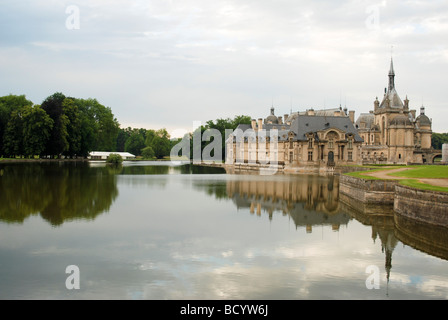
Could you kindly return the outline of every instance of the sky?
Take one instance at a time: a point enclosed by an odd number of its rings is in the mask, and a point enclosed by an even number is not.
[[[445,97],[448,71],[448,2],[443,0],[426,1],[367,1],[233,0],[227,1],[193,0],[69,0],[0,0],[0,96],[11,94],[24,95],[37,105],[55,92],[78,98],[94,98],[111,109],[122,128],[129,127],[152,129],[166,128],[173,136],[181,136],[200,122],[244,115],[259,119],[268,116],[273,105],[277,116],[308,109],[327,109],[341,106],[355,111],[355,118],[373,109],[373,102],[377,96],[381,99],[387,86],[390,61],[393,56],[396,90],[403,101],[407,95],[411,109],[419,110],[423,104],[426,113],[433,121],[433,132],[448,132],[448,108]]]

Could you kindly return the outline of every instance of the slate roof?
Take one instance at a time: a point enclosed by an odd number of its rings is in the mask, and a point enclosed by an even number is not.
[[[293,121],[291,125],[281,124],[264,124],[262,128],[266,130],[266,137],[270,137],[270,130],[277,128],[278,136],[278,141],[286,141],[289,139],[288,135],[291,130],[294,134],[293,141],[307,141],[306,134],[310,132],[314,133],[332,128],[335,128],[343,131],[347,133],[353,133],[355,142],[362,142],[363,140],[359,135],[349,117],[333,116],[312,116],[300,115]],[[244,132],[248,129],[251,129],[251,125],[247,124],[241,124],[236,127]]]
[[[336,128],[341,130],[347,133],[353,133],[355,142],[362,142],[363,140],[359,135],[349,117],[333,116],[324,116],[326,117],[318,116],[299,116],[291,125],[291,130],[295,132],[297,136],[296,139],[300,141],[307,140],[306,133],[312,132],[316,132],[326,130],[330,128]]]

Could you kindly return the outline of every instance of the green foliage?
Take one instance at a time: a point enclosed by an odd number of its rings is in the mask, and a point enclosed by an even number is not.
[[[170,156],[171,146],[170,137],[166,129],[163,128],[156,131],[154,130],[148,130],[147,133],[145,144],[147,147],[151,147],[153,151],[156,158],[161,159],[166,156]]]
[[[3,147],[5,154],[11,157],[14,157],[18,155],[23,155],[24,151],[23,146],[23,139],[22,135],[23,131],[23,124],[21,112],[20,110],[12,111],[11,115],[6,127],[4,134],[4,140]]]
[[[209,141],[202,141],[203,133],[208,129],[215,129],[219,131],[221,135],[222,157],[225,157],[225,149],[226,147],[225,142],[228,137],[226,134],[226,129],[235,130],[239,124],[251,124],[251,117],[249,116],[240,115],[234,117],[234,119],[226,118],[228,119],[216,119],[215,121],[211,120],[207,121],[205,126],[202,126],[198,128],[192,133],[190,143],[190,158],[193,158],[194,154],[200,153],[202,157],[202,152],[206,146],[213,142],[213,140]],[[198,150],[199,144],[194,145],[193,141],[201,141],[200,146],[200,150]]]
[[[91,150],[106,151],[115,151],[119,124],[112,113],[111,109],[102,105],[95,99],[80,99],[68,97],[61,93],[57,92],[45,99],[41,106],[35,106],[23,96],[16,96],[12,95],[0,97],[0,155],[17,156],[45,155],[58,157],[62,155],[70,157],[81,156],[86,157]],[[41,149],[44,142],[45,147]]]
[[[117,139],[119,131],[119,124],[117,120],[114,116],[110,108],[101,104],[95,99],[74,99],[75,103],[79,110],[81,123],[80,127],[81,133],[80,153],[84,156],[90,151],[94,150],[99,151],[116,151]]]
[[[448,133],[437,133],[433,132],[432,135],[431,144],[434,149],[441,150],[444,143],[448,143]]]
[[[171,140],[166,129],[153,130],[128,128],[120,129],[120,125],[109,108],[101,104],[95,99],[80,99],[66,96],[62,93],[57,92],[43,100],[42,106],[36,106],[23,95],[19,96],[12,95],[0,97],[0,156],[45,156],[58,157],[63,155],[68,157],[87,156],[90,151],[127,151],[137,156],[142,155],[148,159],[155,157],[161,159],[170,155],[171,150],[181,139]],[[239,124],[250,124],[251,120],[249,116],[240,115],[233,118],[210,120],[205,125],[198,128],[196,132],[189,134],[191,139],[190,152],[193,157],[193,134],[201,141],[198,152],[202,155],[202,150],[214,141],[202,141],[203,133],[208,129],[216,129],[221,133],[222,141],[222,155],[225,155],[225,149],[226,129],[234,130]]]
[[[123,158],[118,154],[112,153],[107,157],[106,162],[112,164],[119,164],[123,162]]]
[[[134,129],[125,143],[125,148],[124,150],[133,154],[139,157],[142,153],[142,149],[145,148],[145,133],[140,130]]]
[[[78,107],[75,102],[75,99],[71,98],[65,98],[62,104],[62,108],[63,114],[67,117],[68,121],[66,126],[68,147],[64,154],[71,157],[81,154],[81,141],[82,137],[81,132],[82,129],[81,124],[81,115]]]
[[[22,109],[23,133],[23,153],[27,156],[41,155],[44,151],[50,137],[51,131],[53,127],[53,120],[49,116],[39,105],[32,106],[34,107],[27,106]]]
[[[63,109],[63,104],[66,97],[61,93],[58,92],[50,96],[45,99],[42,104],[42,107],[50,117],[53,121],[53,127],[51,131],[50,138],[46,146],[45,150],[45,154],[53,156],[60,156],[65,152],[69,150],[68,134],[67,127],[69,125],[69,121],[68,117],[64,114]]]
[[[0,155],[5,154],[4,141],[9,145],[8,150],[10,150],[12,146],[10,141],[5,141],[4,135],[9,121],[11,117],[13,111],[17,111],[25,106],[30,106],[34,104],[26,98],[24,94],[19,96],[10,94],[11,95],[0,97]]]
[[[0,169],[0,221],[8,223],[21,223],[32,215],[39,215],[53,226],[59,226],[68,221],[83,219],[92,220],[102,213],[107,212],[118,195],[116,180],[109,172],[110,166],[104,167],[91,167],[87,164],[67,164],[57,167],[59,174],[54,174],[54,166],[50,165],[34,164],[6,165]]]
[[[151,159],[155,157],[155,153],[151,146],[148,146],[142,149],[142,155],[144,159]]]

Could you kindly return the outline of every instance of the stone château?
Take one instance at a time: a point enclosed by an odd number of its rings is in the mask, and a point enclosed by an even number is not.
[[[274,107],[266,118],[253,119],[250,125],[241,123],[226,142],[226,163],[232,165],[255,167],[274,162],[283,168],[332,168],[338,165],[378,163],[393,164],[403,164],[431,162],[441,153],[431,148],[432,122],[425,114],[425,109],[422,105],[418,117],[415,110],[410,110],[408,97],[402,102],[395,88],[395,74],[391,58],[389,73],[389,82],[381,102],[377,98],[374,102],[374,110],[367,113],[361,113],[355,122],[355,112],[342,107],[324,110],[309,109],[276,117]]]

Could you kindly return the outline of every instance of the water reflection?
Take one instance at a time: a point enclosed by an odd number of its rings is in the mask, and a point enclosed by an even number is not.
[[[227,182],[226,190],[228,195],[238,208],[249,208],[251,214],[261,215],[262,211],[266,212],[271,220],[274,212],[280,212],[284,215],[289,215],[295,224],[296,228],[305,226],[308,233],[312,231],[312,225],[331,225],[333,230],[339,230],[340,225],[346,225],[351,217],[340,210],[339,199],[339,191],[338,176],[333,176],[325,177],[314,175],[303,176],[284,177],[273,176],[266,178],[239,179]]]
[[[393,255],[400,243],[404,246],[408,246],[434,257],[448,260],[448,229],[429,225],[397,215],[393,210],[393,205],[365,205],[356,200],[341,195],[341,208],[358,221],[367,226],[371,226],[371,236],[374,241],[380,240],[382,251],[385,257],[384,266],[387,276],[387,286],[396,272],[396,278],[401,280],[405,277],[403,266],[396,271],[393,267]],[[445,286],[434,280],[434,285],[426,284],[427,287],[435,287],[428,290],[435,292]],[[415,272],[412,268],[412,260],[409,256],[405,259],[410,259],[408,267],[407,274],[411,274]],[[418,285],[423,286],[423,278],[412,278],[408,281],[418,281]],[[403,256],[399,258],[403,261]]]
[[[400,241],[418,250],[439,258],[446,260],[448,260],[448,229],[443,227],[431,225],[413,220],[399,215],[394,215],[395,229],[395,235]]]
[[[408,221],[398,221],[384,208],[367,208],[357,203],[346,204],[339,195],[338,176],[297,175],[293,176],[280,174],[271,176],[221,174],[220,169],[192,166],[170,166],[138,162],[112,167],[102,163],[87,165],[4,165],[0,167],[0,220],[8,222],[21,222],[32,214],[39,215],[54,226],[71,219],[93,219],[87,223],[66,224],[60,228],[51,228],[39,219],[29,219],[27,223],[12,225],[0,224],[0,260],[2,264],[0,275],[0,298],[72,298],[217,299],[365,299],[385,298],[386,280],[391,298],[446,298],[446,261],[430,257],[434,245],[438,248],[437,256],[446,258],[446,232],[431,234],[430,230],[417,228]],[[81,290],[66,291],[64,271],[68,264],[77,264],[82,271]],[[381,290],[368,290],[365,285],[367,265],[378,265],[381,269]],[[108,210],[99,220],[93,218]]]
[[[30,216],[38,214],[53,226],[58,226],[67,221],[78,219],[92,220],[100,214],[109,210],[118,193],[115,176],[108,166],[92,168],[87,163],[67,164],[28,164],[13,163],[0,165],[0,220],[9,223],[21,223]]]
[[[201,166],[183,162],[179,162],[179,164],[174,164],[170,162],[160,161],[137,161],[133,162],[125,162],[122,164],[115,166],[107,165],[103,162],[94,163],[96,162],[89,163],[91,167],[109,167],[109,171],[116,174],[129,175],[156,175],[179,174],[224,174],[225,170],[222,168]]]

